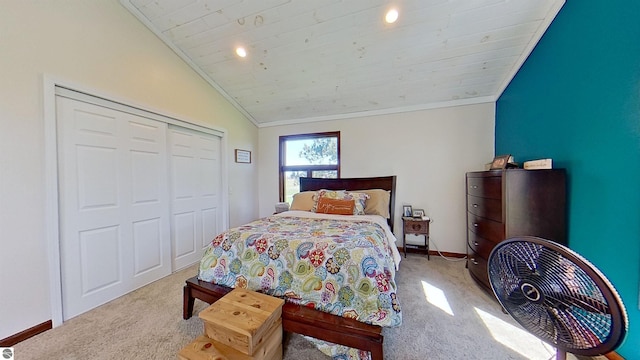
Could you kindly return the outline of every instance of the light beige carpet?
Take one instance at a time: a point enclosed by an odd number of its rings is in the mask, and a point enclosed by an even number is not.
[[[552,359],[556,350],[528,334],[509,315],[502,313],[500,306],[472,281],[462,261],[449,261],[432,255],[431,261],[420,255],[410,254],[402,262],[396,279],[399,287],[398,297],[403,308],[403,323],[401,327],[383,329],[385,359]],[[178,351],[203,332],[203,325],[197,315],[188,320],[182,320],[182,288],[185,280],[196,274],[196,267],[191,267],[160,280],[70,320],[60,326],[15,345],[15,358],[20,360],[41,359],[87,360],[92,359],[177,359]],[[286,334],[284,358],[288,360],[326,360],[329,359],[304,338],[295,334]],[[209,305],[196,299],[194,315]]]

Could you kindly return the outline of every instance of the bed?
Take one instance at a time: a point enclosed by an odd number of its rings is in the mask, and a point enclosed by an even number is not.
[[[391,229],[393,230],[396,176],[387,177],[335,179],[300,178],[300,193],[328,190],[358,190],[379,189],[389,193],[387,219],[373,215],[325,215],[312,212],[291,211],[267,217],[230,230],[217,236],[206,250],[200,265],[199,275],[187,280],[184,289],[183,317],[188,320],[192,315],[195,298],[211,304],[239,285],[286,299],[282,316],[284,330],[350,348],[359,349],[357,357],[383,360],[383,326],[398,326],[401,322],[400,306],[397,299],[394,278],[400,258]],[[300,280],[290,274],[303,276]],[[348,284],[339,283],[348,278]],[[284,264],[293,264],[291,269]]]

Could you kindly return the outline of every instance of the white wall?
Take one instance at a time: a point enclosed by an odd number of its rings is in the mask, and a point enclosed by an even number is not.
[[[274,205],[278,200],[278,139],[280,135],[332,131],[341,131],[341,177],[397,176],[396,218],[394,232],[401,246],[402,233],[400,216],[403,203],[422,209],[434,220],[431,226],[431,238],[441,252],[466,253],[466,231],[465,171],[483,170],[484,164],[491,161],[494,155],[494,127],[495,103],[480,104],[334,121],[327,121],[293,125],[259,128],[259,172],[260,216],[266,216],[274,212]]]
[[[230,194],[230,226],[238,225],[257,217],[257,164],[236,164],[233,160],[233,149],[238,148],[255,151],[258,141],[258,129],[247,120],[115,0],[90,1],[82,0],[53,0],[45,1],[21,0],[1,2],[0,21],[0,130],[0,290],[0,340],[51,319],[47,248],[45,228],[45,170],[43,104],[43,76],[47,75],[140,105],[187,120],[207,124],[226,130],[228,143],[229,183],[242,190]]]

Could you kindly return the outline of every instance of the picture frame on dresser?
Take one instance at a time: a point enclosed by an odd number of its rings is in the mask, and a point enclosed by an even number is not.
[[[413,209],[412,213],[412,217],[417,218],[422,218],[424,215],[424,210],[422,209]]]
[[[506,155],[495,156],[491,164],[490,168],[491,170],[502,169],[506,169],[508,164],[511,157],[512,156],[508,154]]]

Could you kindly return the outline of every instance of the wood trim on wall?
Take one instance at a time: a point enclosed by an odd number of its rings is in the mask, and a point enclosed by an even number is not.
[[[52,329],[52,319],[37,325],[18,333],[1,340],[0,341],[0,347],[10,347],[22,341],[46,331]]]

